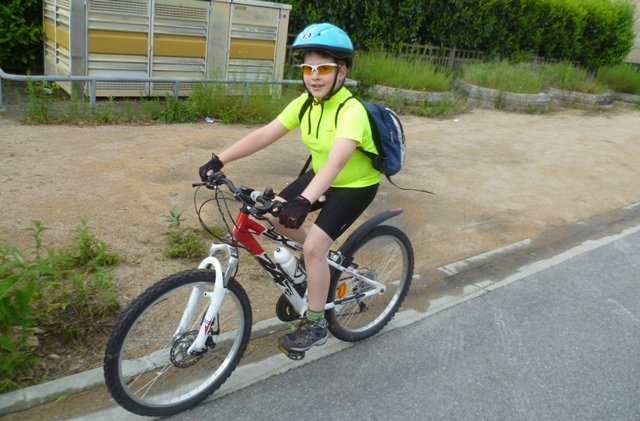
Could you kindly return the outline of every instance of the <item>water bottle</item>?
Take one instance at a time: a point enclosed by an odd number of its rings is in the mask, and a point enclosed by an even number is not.
[[[289,276],[295,284],[299,284],[303,283],[306,279],[306,274],[304,268],[295,256],[291,254],[289,250],[285,248],[281,247],[274,250],[274,256],[275,260]]]

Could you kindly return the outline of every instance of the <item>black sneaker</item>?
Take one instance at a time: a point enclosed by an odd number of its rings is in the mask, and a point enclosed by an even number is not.
[[[313,346],[320,346],[325,344],[328,338],[327,331],[327,324],[326,319],[323,318],[320,322],[314,323],[303,317],[295,331],[281,336],[278,340],[279,345],[284,346],[288,351],[302,352],[306,351]]]

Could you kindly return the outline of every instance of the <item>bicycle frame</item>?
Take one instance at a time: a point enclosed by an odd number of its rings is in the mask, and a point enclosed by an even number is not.
[[[191,293],[189,300],[174,338],[183,333],[189,323],[195,315],[194,310],[201,297],[209,298],[210,302],[197,336],[187,351],[191,355],[199,354],[206,347],[205,342],[227,291],[227,285],[238,265],[238,250],[235,245],[228,243],[220,244],[212,243],[208,255],[199,265],[198,269],[213,269],[215,274],[215,282],[213,292],[204,291],[202,285],[195,285]],[[300,314],[304,314],[307,308],[306,292],[300,293],[293,282],[280,265],[274,262],[255,237],[262,235],[295,251],[302,252],[302,245],[275,231],[272,226],[266,227],[250,217],[248,213],[241,210],[236,218],[231,234],[233,239],[246,248],[267,273],[281,292],[286,295],[293,308]],[[357,267],[351,266],[347,267],[343,266],[344,258],[339,252],[330,251],[327,261],[330,266],[344,273],[348,274],[355,280],[363,282],[374,287],[366,291],[341,298],[326,304],[325,310],[333,309],[350,301],[359,300],[367,297],[385,292],[385,285],[365,276],[357,271]],[[224,271],[220,260],[216,256],[221,252],[226,255],[227,260]]]

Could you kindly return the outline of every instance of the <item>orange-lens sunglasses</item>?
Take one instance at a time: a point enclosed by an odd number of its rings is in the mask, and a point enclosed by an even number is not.
[[[321,76],[326,76],[331,74],[334,69],[338,67],[338,64],[334,63],[322,63],[324,64],[313,65],[307,64],[303,64],[299,65],[302,71],[305,76],[311,76],[315,73]]]

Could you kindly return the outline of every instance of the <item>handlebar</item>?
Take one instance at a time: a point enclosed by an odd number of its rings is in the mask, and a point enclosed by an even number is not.
[[[244,186],[236,187],[233,182],[229,179],[221,172],[217,172],[207,178],[207,180],[202,182],[192,183],[192,187],[199,187],[203,186],[209,189],[216,190],[220,185],[225,185],[233,195],[235,199],[242,203],[245,210],[257,217],[261,217],[269,212],[276,217],[282,209],[283,203],[277,200],[274,200],[276,196],[272,188],[268,187],[262,192]]]

